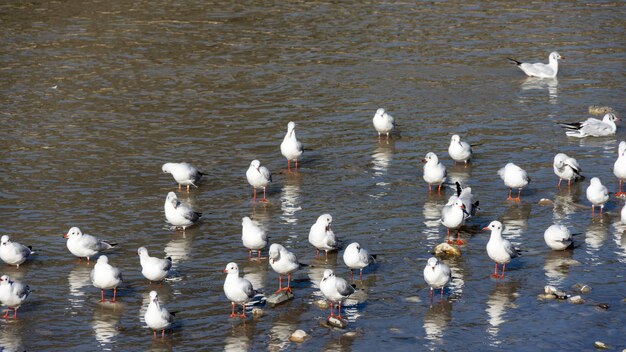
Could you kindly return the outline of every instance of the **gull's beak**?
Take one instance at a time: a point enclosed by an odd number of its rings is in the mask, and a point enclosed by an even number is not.
[[[69,238],[68,234],[63,234],[62,237],[65,238]]]
[[[228,271],[229,270],[225,269],[224,268],[223,273],[228,273]]]
[[[482,230],[487,231],[491,229],[487,226],[482,229]]]
[[[565,57],[561,55],[561,59],[563,59],[564,61]]]
[[[428,162],[427,161],[427,159],[423,158],[422,161],[424,163]]]

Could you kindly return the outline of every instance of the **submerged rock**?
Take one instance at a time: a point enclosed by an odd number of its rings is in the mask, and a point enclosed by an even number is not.
[[[576,284],[572,286],[573,289],[581,293],[586,294],[591,292],[592,288],[588,285],[580,283],[576,283]]]
[[[594,347],[598,349],[606,349],[609,347],[606,344],[600,341],[595,341],[594,343]]]
[[[319,308],[324,310],[329,308],[330,307],[328,302],[325,300],[321,299],[316,301],[313,303],[319,307]]]
[[[297,343],[301,343],[305,341],[308,337],[308,334],[304,331],[299,329],[292,333],[290,337],[289,338],[290,341]]]
[[[574,304],[581,304],[585,303],[585,301],[581,296],[577,295],[578,296],[573,296],[568,299],[568,302]]]
[[[549,199],[545,198],[543,198],[539,200],[538,205],[542,205],[545,206],[549,205],[553,205],[553,201]]]
[[[454,246],[444,242],[436,246],[434,250],[435,256],[440,257],[456,257],[461,256],[461,252],[459,248],[456,246]]]
[[[537,296],[539,300],[552,300],[556,299],[556,296],[554,294],[550,293],[543,293],[545,294],[540,294]]]
[[[604,106],[592,105],[588,108],[589,113],[593,115],[603,115],[609,113],[614,113],[615,111],[614,109],[608,106]]]
[[[251,312],[254,317],[259,317],[263,316],[264,312],[261,308],[253,308]]]

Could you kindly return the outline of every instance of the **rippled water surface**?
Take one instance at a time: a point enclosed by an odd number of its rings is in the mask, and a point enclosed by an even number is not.
[[[28,283],[34,291],[15,321],[0,321],[0,344],[6,351],[255,350],[499,350],[589,350],[597,339],[619,350],[625,347],[626,241],[618,214],[622,202],[611,199],[607,215],[591,219],[584,191],[591,176],[597,176],[615,192],[618,184],[611,171],[623,129],[614,138],[568,139],[554,122],[586,119],[589,104],[609,105],[624,110],[624,7],[622,2],[478,2],[448,1],[405,3],[246,2],[167,1],[71,2],[6,2],[0,6],[2,49],[0,82],[2,114],[1,232],[39,250],[36,258],[18,269],[2,265],[2,272]],[[272,242],[280,242],[314,267],[295,274],[295,300],[275,308],[263,307],[266,315],[244,321],[229,318],[230,305],[223,294],[223,267],[234,260],[254,286],[271,293],[278,278],[265,261],[249,263],[240,239],[241,217],[250,216],[269,227]],[[431,302],[421,273],[432,248],[445,237],[445,228],[436,222],[450,191],[429,195],[421,176],[421,158],[431,150],[448,166],[450,177],[474,188],[482,208],[461,232],[467,242],[461,259],[447,261],[455,276],[444,301]],[[345,308],[350,324],[344,332],[319,326],[327,313],[312,303],[322,296],[317,287],[324,268],[335,268],[339,277],[349,275],[340,254],[317,260],[307,240],[309,228],[321,213],[332,213],[335,233],[347,243],[355,240],[379,255],[378,263],[364,274],[365,301]],[[120,244],[108,257],[125,274],[118,304],[98,304],[99,292],[89,281],[90,266],[70,255],[61,236],[72,226]],[[162,211],[166,193],[177,188],[170,176],[161,173],[161,164],[172,161],[190,161],[208,174],[198,189],[178,194],[204,213],[202,224],[184,232],[169,230]],[[506,279],[497,282],[489,277],[493,264],[484,251],[489,236],[479,230],[494,218],[505,222],[505,236],[528,253],[511,263]],[[141,320],[152,288],[158,291],[167,308],[178,312],[176,325],[164,340],[154,340]],[[175,280],[151,288],[140,275],[137,247],[174,258]],[[510,160],[527,169],[533,180],[520,205],[505,201],[507,191],[495,172]],[[554,49],[565,57],[557,80],[530,80],[505,58],[544,62]],[[559,191],[550,165],[557,151],[576,156],[589,179]],[[267,204],[252,203],[244,174],[252,159],[260,159],[274,174]],[[297,134],[308,148],[298,173],[288,173],[279,146],[289,121],[297,121]],[[583,306],[536,299],[546,283],[567,290],[578,281],[593,287]],[[580,234],[574,251],[551,253],[543,242],[543,231],[556,220]],[[454,166],[445,151],[454,132],[477,144],[475,161],[470,167]],[[400,122],[400,135],[379,144],[370,120],[378,107],[384,107]],[[305,329],[313,338],[298,347],[287,340],[295,329]],[[537,206],[540,198],[553,199],[555,206]],[[608,303],[609,310],[597,309],[597,303]]]

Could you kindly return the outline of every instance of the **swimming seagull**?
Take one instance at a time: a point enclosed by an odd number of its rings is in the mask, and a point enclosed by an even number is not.
[[[154,331],[154,338],[156,338],[157,330],[161,330],[162,332],[161,336],[164,337],[164,331],[170,327],[174,321],[174,313],[170,313],[166,308],[161,306],[158,299],[158,295],[156,291],[151,291],[149,295],[150,295],[150,302],[144,316],[145,323],[149,326],[148,327]]]
[[[278,293],[282,291],[292,292],[290,285],[291,274],[302,267],[307,265],[299,263],[297,257],[283,246],[274,242],[269,249],[269,263],[273,270],[279,274],[279,289],[274,293]],[[287,274],[287,287],[282,287],[282,276]]]
[[[599,213],[602,213],[604,205],[609,199],[609,193],[607,188],[603,185],[598,177],[593,177],[590,181],[590,185],[587,187],[586,192],[587,199],[592,203],[592,216],[594,213],[594,207],[599,205],[601,209]]]
[[[572,180],[576,181],[578,179],[583,177],[581,174],[582,170],[579,165],[575,158],[570,157],[566,154],[562,153],[559,153],[554,156],[553,167],[554,173],[559,177],[559,181],[557,185],[560,189],[561,181],[566,179],[568,182],[568,187],[569,189]]]
[[[443,297],[444,288],[451,280],[451,270],[448,265],[444,263],[439,261],[436,257],[429,258],[426,266],[423,272],[424,279],[430,287],[430,295],[432,299],[434,289],[441,289],[441,296]]]
[[[393,131],[396,125],[395,123],[395,119],[382,108],[378,108],[376,112],[373,119],[373,124],[375,128],[378,133],[379,142],[381,137],[381,133],[385,133],[387,137],[387,140],[389,140],[390,133]]]
[[[598,137],[614,135],[617,129],[616,122],[621,121],[614,113],[607,113],[602,120],[594,118],[589,118],[585,121],[572,123],[562,123],[558,122],[557,124],[565,128],[567,136],[581,138],[589,136]]]
[[[72,227],[63,237],[68,239],[67,242],[67,247],[72,254],[78,257],[82,261],[82,257],[86,257],[89,263],[91,257],[105,250],[110,249],[117,245],[117,243],[101,240],[93,236],[87,234],[83,234],[81,230],[77,227]]]
[[[28,285],[23,285],[20,281],[12,279],[6,275],[2,275],[0,278],[0,301],[2,305],[7,306],[7,311],[1,318],[17,318],[17,309],[20,307],[30,294],[30,289]],[[14,313],[12,317],[9,317],[9,313],[12,308]]]
[[[255,250],[257,251],[257,258],[260,258],[261,254],[261,250],[267,245],[267,234],[265,230],[255,222],[250,219],[250,217],[243,217],[242,220],[242,241],[244,246],[249,249],[249,259],[252,259],[252,251]]]
[[[441,217],[440,222],[447,228],[448,236],[448,243],[453,243],[450,239],[450,230],[456,230],[457,236],[456,244],[463,245],[464,241],[460,239],[459,228],[463,225],[466,218],[468,214],[462,200],[457,198],[452,204],[448,204],[443,207],[441,213]]]
[[[19,269],[19,265],[25,262],[31,254],[37,253],[33,251],[31,246],[25,246],[19,243],[11,241],[9,235],[3,235],[0,239],[0,258],[6,263],[10,265],[16,265]]]
[[[179,191],[181,190],[181,186],[186,186],[189,193],[189,185],[193,186],[197,188],[197,184],[205,173],[198,171],[198,169],[188,163],[184,162],[182,163],[167,163],[163,164],[162,169],[163,173],[170,173],[179,185]]]
[[[360,272],[359,278],[362,280],[362,272],[364,268],[371,264],[374,260],[376,256],[374,255],[370,255],[369,252],[358,243],[354,242],[349,244],[344,251],[343,258],[345,265],[350,268],[350,273],[351,279],[353,276],[353,270],[358,269]]]
[[[619,196],[626,195],[622,190],[622,186],[623,180],[626,180],[626,141],[621,141],[618,148],[618,157],[614,164],[613,170],[614,174],[619,180],[619,191],[614,195]]]
[[[184,230],[189,227],[197,223],[200,219],[202,213],[193,211],[193,209],[188,205],[179,201],[175,193],[173,192],[169,192],[164,203],[164,210],[167,221],[176,228],[180,227]]]
[[[558,70],[558,60],[565,59],[559,53],[555,52],[551,52],[549,56],[549,64],[539,63],[523,63],[511,58],[507,58],[516,64],[525,74],[532,77],[547,78],[553,78],[557,76]]]
[[[490,239],[486,247],[488,256],[495,262],[495,270],[491,277],[504,279],[505,265],[510,262],[512,258],[515,258],[521,255],[521,251],[517,249],[507,240],[502,237],[503,224],[498,221],[493,221],[486,227],[482,230],[490,230],[491,234]],[[498,276],[498,264],[502,264],[502,274]]]
[[[238,316],[242,318],[246,318],[245,304],[255,296],[256,291],[248,280],[239,276],[239,269],[236,263],[230,262],[223,271],[227,274],[223,287],[226,297],[231,301],[232,309],[231,318]],[[239,315],[235,314],[235,304],[242,304],[242,314]]]
[[[310,229],[309,237],[309,241],[316,249],[316,256],[320,255],[319,254],[320,250],[324,250],[327,258],[328,256],[328,252],[337,249],[337,244],[336,237],[331,227],[332,221],[332,216],[329,214],[323,214],[318,217],[316,222]]]
[[[348,284],[348,282],[342,278],[337,278],[332,269],[326,269],[319,285],[322,293],[329,302],[331,310],[329,318],[334,316],[334,305],[337,305],[338,312],[337,319],[341,319],[341,306],[343,301],[355,292],[355,286]]]
[[[256,188],[263,188],[263,197],[262,202],[266,202],[266,189],[268,185],[272,182],[272,177],[270,172],[265,166],[261,166],[260,161],[256,160],[253,160],[250,165],[246,173],[246,177],[248,182],[253,188],[253,201],[256,201]]]
[[[437,189],[440,193],[442,185],[445,181],[447,176],[447,171],[445,166],[441,163],[440,163],[436,154],[432,152],[428,152],[423,160],[425,164],[423,168],[423,178],[428,184],[430,193],[432,190],[431,185],[438,185]]]
[[[508,163],[498,171],[498,174],[504,182],[506,186],[510,188],[509,195],[507,200],[514,200],[518,202],[521,201],[520,194],[521,196],[521,191],[531,180],[526,171],[521,168],[513,163]],[[518,188],[518,194],[517,198],[512,198],[511,193],[513,188]]]
[[[303,154],[304,149],[302,143],[296,139],[296,134],[295,130],[296,124],[292,121],[288,123],[288,129],[283,141],[280,146],[281,152],[283,156],[287,159],[288,163],[288,170],[290,170],[290,164],[291,160],[295,160],[296,170],[298,169],[298,161],[299,157]]]
[[[451,141],[448,149],[448,153],[452,159],[456,162],[462,162],[466,164],[471,159],[472,155],[472,149],[470,144],[466,142],[461,140],[460,136],[455,134],[451,137]]]
[[[90,274],[91,281],[94,286],[101,289],[101,298],[100,302],[104,302],[104,290],[113,289],[114,294],[111,302],[116,302],[117,287],[121,284],[123,280],[121,272],[118,268],[114,267],[108,263],[108,257],[105,255],[101,255],[98,259],[93,269]]]
[[[556,250],[563,250],[569,247],[573,244],[572,235],[567,227],[563,225],[559,224],[552,224],[544,233],[544,239],[546,243],[551,249]]]
[[[164,280],[172,266],[172,258],[168,257],[164,259],[149,256],[148,251],[145,247],[139,247],[138,250],[138,255],[140,259],[140,264],[142,268],[141,274],[147,279],[152,282],[160,282]]]

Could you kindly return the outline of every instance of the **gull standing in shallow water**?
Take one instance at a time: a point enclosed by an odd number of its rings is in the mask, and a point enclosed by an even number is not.
[[[385,133],[387,137],[387,140],[389,140],[390,133],[393,131],[396,125],[395,123],[395,119],[382,108],[378,108],[376,112],[373,119],[373,124],[375,128],[378,133],[378,140],[380,141],[381,137],[381,133]]]
[[[169,192],[164,203],[164,210],[167,221],[176,228],[180,227],[184,230],[189,227],[197,223],[200,219],[202,213],[196,212],[188,205],[180,202],[174,192]]]
[[[456,162],[462,162],[466,164],[468,163],[472,156],[472,149],[470,144],[466,142],[461,140],[460,136],[455,134],[451,137],[451,141],[448,149],[448,153],[452,159]]]
[[[158,299],[158,295],[156,291],[150,291],[150,302],[144,316],[145,323],[149,326],[148,327],[154,331],[154,338],[158,337],[157,336],[157,329],[162,331],[161,337],[164,338],[164,331],[170,327],[174,321],[174,314],[169,312],[166,308],[161,306]]]
[[[330,308],[331,310],[329,318],[334,316],[334,305],[336,305],[338,310],[338,314],[336,317],[341,320],[341,306],[343,301],[355,292],[355,286],[348,284],[348,282],[342,278],[337,278],[332,269],[326,269],[319,286],[323,295],[330,303]]]
[[[257,160],[253,160],[250,165],[246,173],[246,177],[248,182],[253,188],[253,201],[256,201],[256,188],[263,188],[263,197],[262,202],[266,202],[266,189],[268,185],[272,182],[272,177],[270,171]]]
[[[104,290],[113,289],[113,298],[111,302],[116,302],[117,287],[121,284],[123,280],[121,272],[118,268],[112,266],[108,263],[108,259],[106,255],[101,255],[98,259],[93,269],[90,274],[91,281],[94,286],[101,289],[101,298],[100,302],[104,302]]]
[[[249,249],[249,259],[252,260],[252,251],[255,250],[257,251],[257,259],[260,259],[261,255],[261,251],[267,244],[267,235],[266,231],[248,217],[244,217],[242,220],[242,241],[244,246]]]
[[[578,179],[583,177],[581,174],[582,170],[579,165],[577,161],[573,158],[563,153],[559,153],[554,156],[553,167],[554,173],[559,177],[559,181],[556,187],[560,188],[561,182],[563,180],[568,180],[568,187],[569,189],[572,180],[576,181]]]
[[[298,168],[298,161],[299,157],[303,154],[304,149],[302,143],[297,140],[295,129],[296,125],[293,121],[288,123],[288,129],[283,141],[280,146],[281,152],[283,156],[287,159],[288,163],[288,169],[290,172],[290,164],[291,160],[295,160],[296,171]]]
[[[486,227],[482,230],[490,230],[491,234],[490,239],[486,247],[488,256],[495,262],[495,269],[491,277],[499,278],[504,279],[505,265],[510,262],[512,258],[515,258],[521,255],[521,251],[517,249],[507,240],[502,237],[503,224],[498,221],[493,221]],[[498,264],[502,264],[502,274],[498,276]]]
[[[469,214],[467,213],[466,208],[462,200],[457,198],[452,204],[447,204],[442,208],[440,221],[447,229],[448,236],[447,239],[448,243],[453,243],[450,239],[450,230],[456,230],[457,236],[456,244],[461,245],[465,244],[460,238],[459,228],[463,225],[466,218]]]
[[[237,264],[233,262],[230,262],[223,271],[227,274],[223,287],[226,296],[231,302],[232,307],[231,318],[238,316],[242,318],[246,318],[245,304],[249,301],[257,294],[249,280],[239,277],[239,269]],[[235,304],[242,304],[242,313],[239,315],[235,314]]]
[[[608,113],[600,120],[593,118],[589,118],[583,122],[567,123],[556,123],[558,124],[566,129],[566,136],[581,138],[589,136],[598,137],[614,135],[617,129],[616,122],[622,121],[612,113]]]
[[[586,194],[587,198],[592,204],[592,215],[594,214],[594,210],[595,206],[600,206],[601,210],[600,211],[601,215],[605,204],[609,199],[609,194],[608,189],[601,183],[600,178],[594,177],[590,180],[590,184],[586,190]]]
[[[507,58],[516,64],[525,74],[532,77],[547,78],[553,78],[557,76],[558,70],[558,60],[565,58],[555,51],[550,53],[549,58],[549,64],[539,63],[523,63],[514,59]]]
[[[200,172],[197,168],[185,162],[181,163],[169,163],[163,164],[162,169],[163,173],[170,173],[179,185],[179,191],[181,190],[181,186],[187,186],[187,192],[189,192],[189,186],[191,185],[197,188],[197,184],[205,173]]]
[[[87,234],[83,234],[81,230],[77,227],[72,227],[63,237],[68,239],[67,242],[67,247],[72,254],[78,257],[82,261],[82,257],[86,257],[89,263],[91,257],[105,250],[110,249],[117,245],[117,243],[100,240],[93,236]]]
[[[331,228],[332,220],[332,216],[329,214],[321,214],[318,218],[315,224],[311,227],[309,235],[309,241],[316,249],[316,256],[318,256],[320,250],[324,250],[327,258],[328,256],[328,252],[337,249],[337,243],[335,235]]]
[[[573,244],[572,235],[567,227],[563,225],[559,224],[552,224],[544,233],[544,239],[546,243],[551,249],[556,250],[564,250],[569,247]]]
[[[441,262],[435,257],[431,257],[423,271],[424,279],[430,287],[430,295],[432,299],[434,289],[441,289],[441,295],[443,298],[444,287],[450,282],[451,278],[451,269],[445,263]]]
[[[370,255],[369,252],[358,243],[354,242],[349,244],[344,251],[343,258],[345,265],[350,268],[350,273],[351,279],[353,276],[353,270],[358,269],[360,272],[359,277],[362,281],[362,272],[364,268],[371,264],[374,260],[376,256],[374,255]]]
[[[17,319],[17,310],[23,303],[30,294],[30,289],[28,285],[24,285],[17,280],[12,279],[6,275],[2,275],[0,278],[0,301],[2,305],[7,306],[7,311],[1,318],[9,318],[9,313],[12,308],[14,313],[10,318]]]
[[[6,263],[10,265],[16,265],[19,269],[19,265],[25,262],[31,254],[37,253],[33,251],[31,246],[27,247],[19,243],[11,241],[9,235],[3,235],[0,239],[0,258]]]
[[[149,256],[147,249],[143,247],[138,248],[138,253],[140,260],[140,264],[142,268],[141,274],[147,279],[152,282],[160,282],[164,280],[172,266],[172,260],[170,256],[164,259]]]
[[[279,289],[274,293],[278,293],[282,291],[286,291],[292,294],[292,291],[290,287],[291,273],[299,269],[304,265],[300,263],[295,255],[280,244],[274,243],[269,247],[269,263],[273,270],[279,274]],[[282,286],[282,275],[287,275],[287,287]]]
[[[618,159],[614,162],[613,172],[615,176],[619,179],[619,191],[614,195],[619,196],[626,195],[622,190],[622,186],[623,180],[626,180],[626,141],[620,141],[618,149]]]
[[[426,163],[423,168],[423,178],[428,184],[430,193],[432,190],[432,185],[438,185],[437,191],[440,192],[442,185],[445,181],[447,177],[447,172],[446,168],[438,159],[437,155],[432,152],[428,152],[422,162]]]
[[[521,191],[531,180],[526,171],[521,168],[513,163],[508,163],[498,171],[498,174],[504,182],[506,186],[510,188],[509,195],[507,200],[514,200],[518,202],[522,201],[521,200],[520,195],[521,195]],[[517,198],[512,198],[511,194],[513,188],[518,188],[518,194]]]

